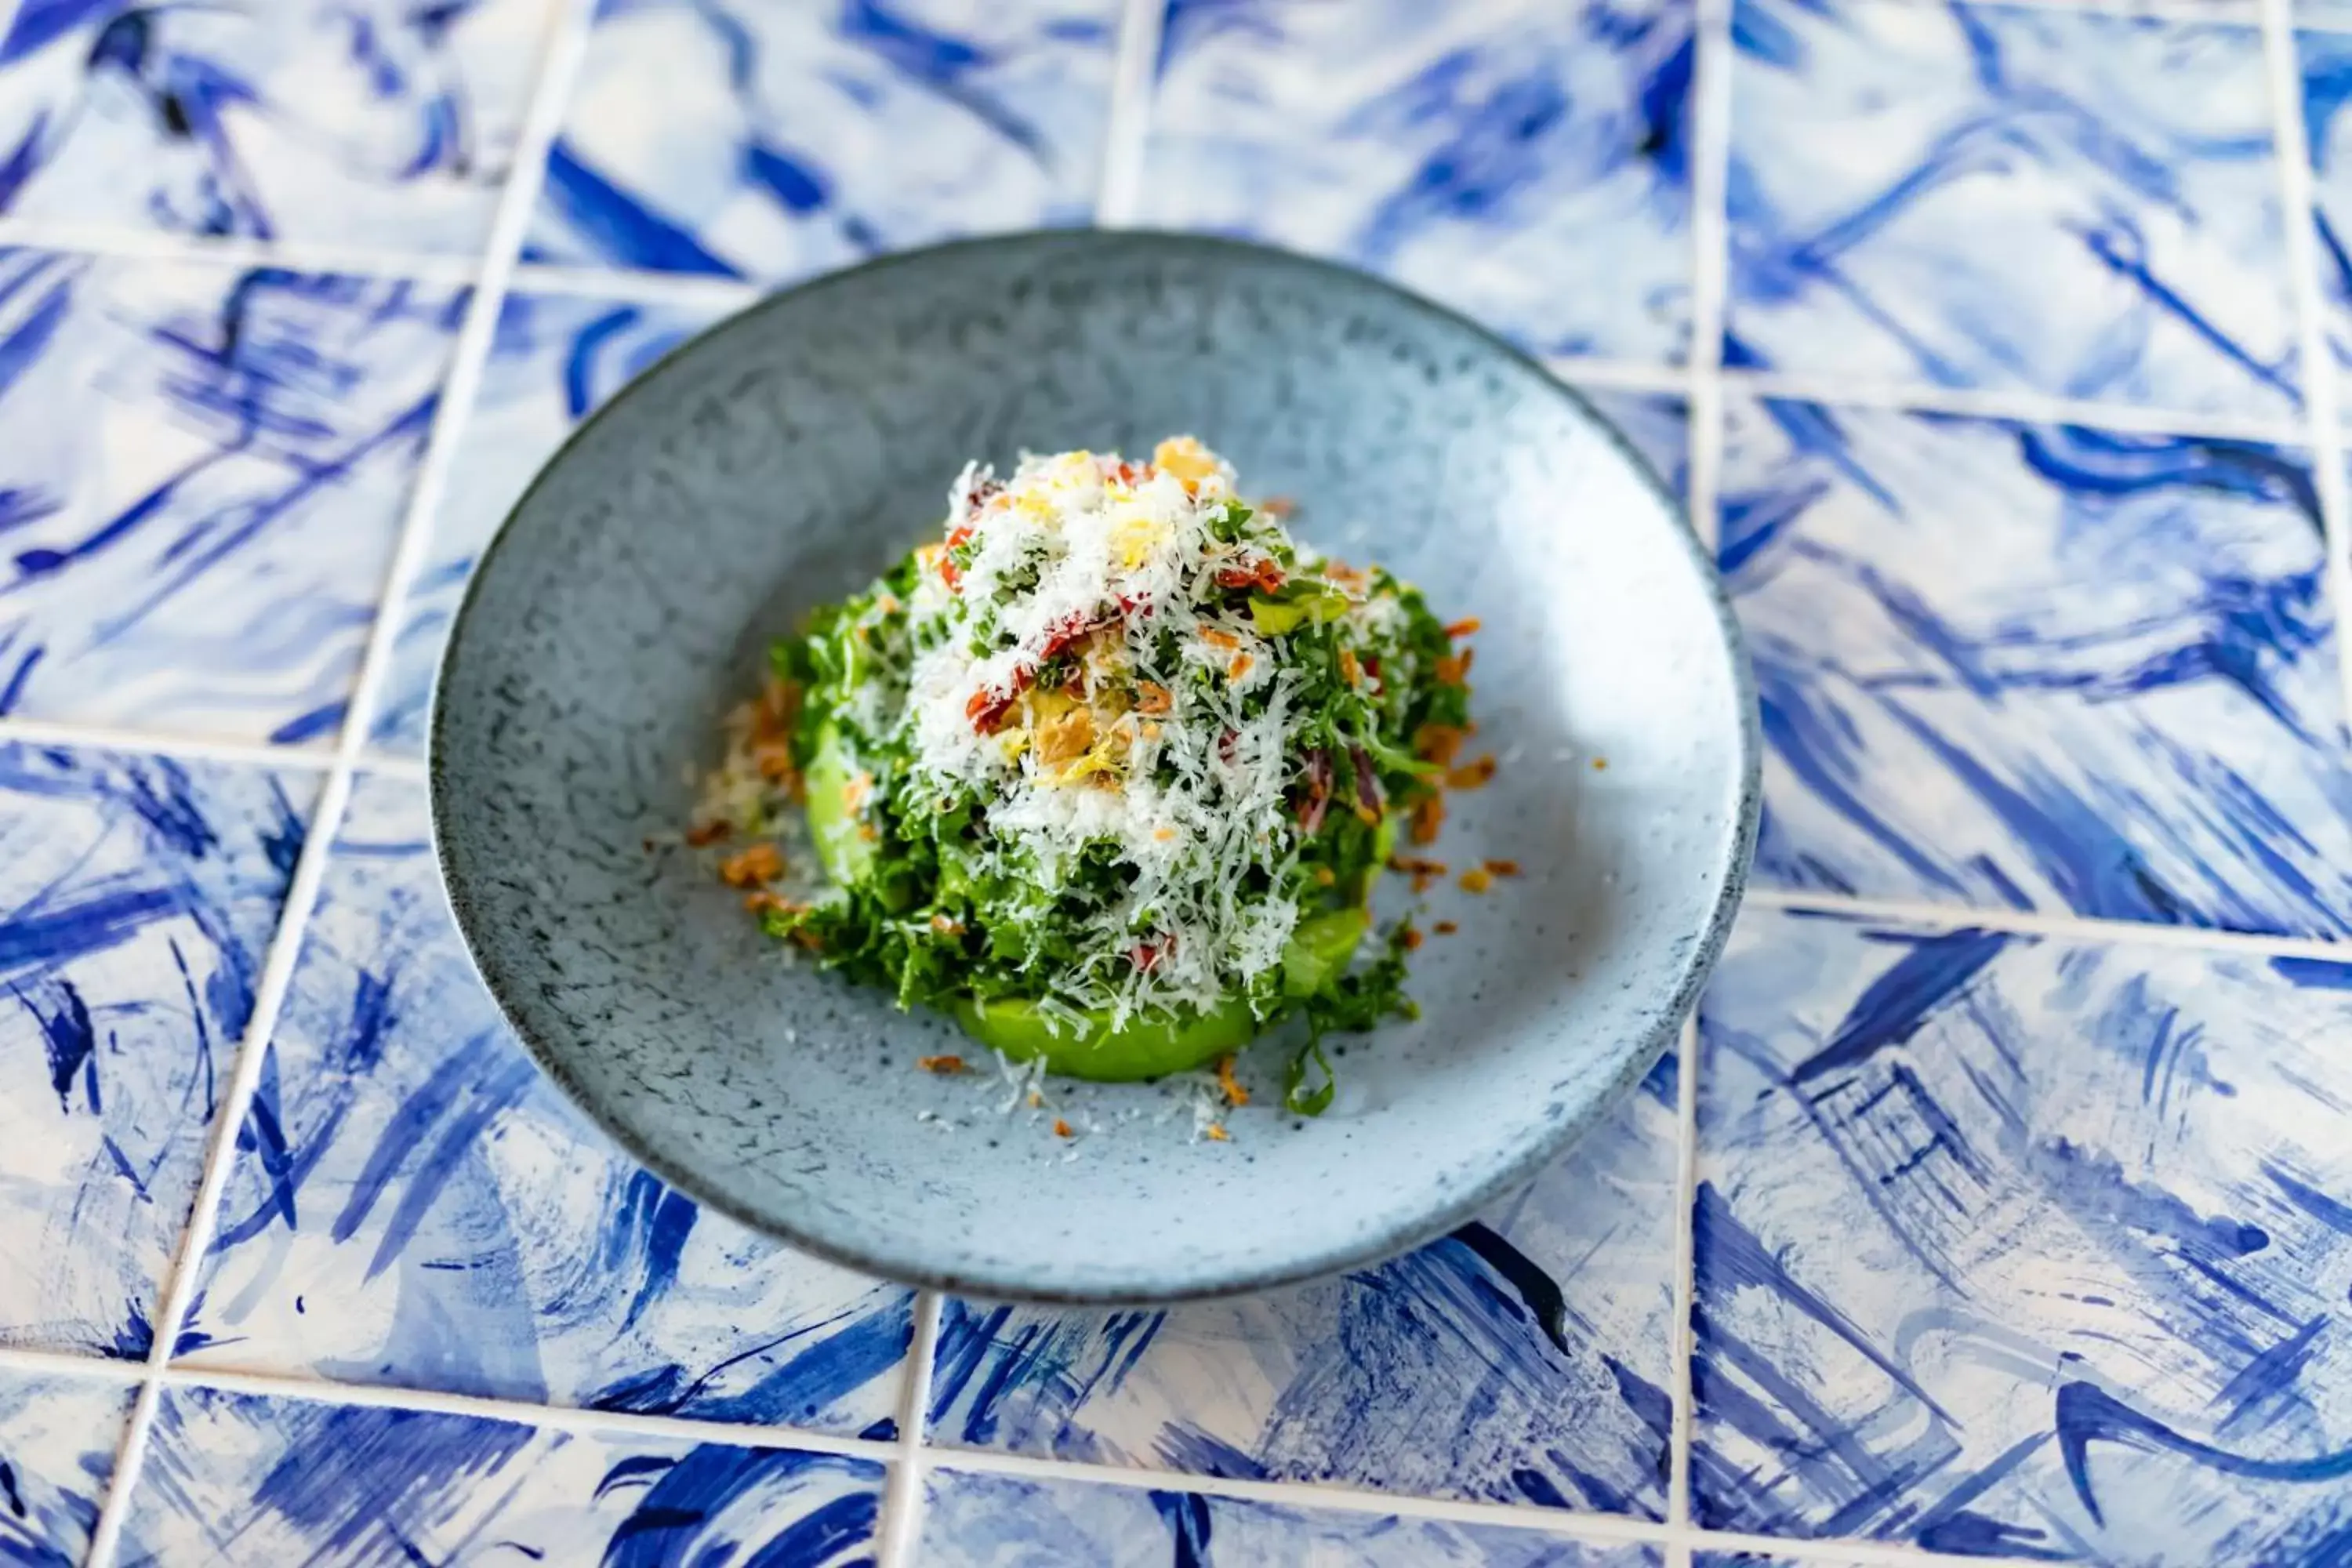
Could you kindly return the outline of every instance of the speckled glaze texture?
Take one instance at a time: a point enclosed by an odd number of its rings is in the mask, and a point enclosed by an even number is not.
[[[521,1037],[589,1112],[674,1183],[743,1220],[877,1273],[1009,1296],[1130,1301],[1242,1289],[1366,1261],[1435,1235],[1518,1183],[1628,1093],[1670,1039],[1720,941],[1753,836],[1755,748],[1744,670],[1712,579],[1664,490],[1579,400],[1472,326],[1367,279],[1254,247],[1145,236],[1047,235],[944,248],[848,274],[758,308],[674,356],[581,430],[527,495],[476,574],[444,666],[431,758],[436,836],[460,928]],[[1454,824],[1444,848],[1460,860],[1507,855],[1528,868],[1503,897],[1463,911],[1470,937],[1426,951],[1414,984],[1425,1014],[1351,1049],[1332,1113],[1298,1122],[1265,1101],[1234,1116],[1232,1144],[1195,1143],[1181,1121],[1128,1123],[1067,1144],[998,1115],[993,1098],[912,1069],[953,1027],[785,960],[692,865],[644,847],[690,808],[681,765],[708,755],[715,718],[754,675],[764,643],[806,608],[856,586],[922,533],[963,458],[1074,446],[1136,447],[1174,428],[1201,433],[1265,491],[1301,498],[1308,536],[1350,537],[1456,612],[1483,617],[1479,711],[1518,761]],[[1065,1092],[1074,1121],[1109,1123],[1162,1093],[1131,1085]]]

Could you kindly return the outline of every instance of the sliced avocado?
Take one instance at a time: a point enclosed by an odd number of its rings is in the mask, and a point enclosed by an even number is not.
[[[1113,1029],[1107,1016],[1092,1015],[1055,1033],[1034,1003],[1022,999],[1000,999],[983,1004],[967,999],[956,1003],[955,1016],[969,1034],[1016,1061],[1043,1057],[1050,1072],[1095,1080],[1122,1081],[1156,1078],[1194,1068],[1248,1043],[1259,1027],[1245,1000],[1234,997],[1207,1014],[1183,1018],[1139,1019]]]
[[[814,752],[804,773],[807,819],[817,855],[828,876],[844,887],[862,882],[872,873],[875,858],[875,845],[863,835],[859,813],[850,805],[849,791],[857,771],[845,752],[837,731],[829,724],[820,731]]]
[[[1192,1069],[1245,1045],[1261,1028],[1244,999],[1236,997],[1204,1014],[1171,1018],[1138,1019],[1115,1029],[1106,1015],[1087,1015],[1055,1033],[1033,1002],[1022,999],[961,1000],[954,1007],[959,1023],[974,1037],[1017,1061],[1043,1058],[1053,1073],[1103,1081],[1129,1081]],[[1370,924],[1368,910],[1346,909],[1303,921],[1295,931],[1284,957],[1285,994],[1297,999],[1320,989],[1344,968]]]
[[[1399,813],[1392,809],[1383,812],[1374,837],[1374,853],[1370,863],[1339,889],[1351,902],[1360,905],[1368,903],[1372,889],[1381,872],[1393,857],[1398,832]],[[1369,926],[1368,913],[1364,923]]]
[[[1344,970],[1370,925],[1370,910],[1354,906],[1302,921],[1294,931],[1284,956],[1284,987],[1286,995],[1299,1000],[1321,990]]]
[[[1320,623],[1335,619],[1348,609],[1349,602],[1344,595],[1328,589],[1319,589],[1298,595],[1274,598],[1254,594],[1247,609],[1256,631],[1270,637],[1286,636],[1308,620]]]

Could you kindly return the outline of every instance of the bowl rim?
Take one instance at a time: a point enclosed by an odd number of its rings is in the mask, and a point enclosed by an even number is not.
[[[1693,526],[1688,509],[1621,430],[1589,398],[1533,355],[1463,313],[1367,271],[1277,247],[1223,236],[1145,228],[1034,228],[960,238],[882,255],[776,289],[682,339],[588,415],[541,462],[477,559],[434,669],[425,769],[432,856],[469,963],[509,1027],[562,1096],[620,1149],[676,1191],[759,1234],[830,1263],[914,1288],[988,1300],[1072,1307],[1155,1306],[1258,1293],[1378,1263],[1440,1239],[1536,1177],[1634,1090],[1689,1019],[1727,943],[1752,868],[1761,813],[1761,732],[1753,668],[1718,566]],[[445,742],[446,677],[473,623],[481,587],[514,534],[511,525],[574,448],[588,444],[620,409],[655,395],[665,377],[703,345],[760,316],[897,268],[950,263],[961,254],[1029,250],[1070,253],[1106,242],[1289,268],[1445,326],[1527,371],[1580,412],[1651,491],[1672,522],[1713,616],[1728,661],[1738,711],[1738,783],[1735,816],[1718,866],[1721,879],[1703,926],[1684,956],[1670,996],[1603,1091],[1543,1122],[1519,1151],[1444,1202],[1353,1240],[1240,1272],[1109,1288],[962,1274],[894,1246],[895,1237],[854,1237],[820,1234],[743,1203],[678,1165],[607,1110],[512,1005],[474,932],[481,915],[446,827],[460,808]]]

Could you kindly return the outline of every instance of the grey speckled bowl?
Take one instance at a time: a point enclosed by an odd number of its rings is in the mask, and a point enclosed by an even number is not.
[[[1439,1235],[1531,1175],[1629,1092],[1675,1036],[1719,948],[1748,861],[1758,813],[1753,705],[1732,622],[1704,554],[1660,484],[1588,405],[1476,327],[1370,279],[1278,253],[1202,238],[1073,231],[965,243],[884,260],[771,299],[683,347],[579,430],[523,498],[476,574],[441,671],[430,759],[436,842],[454,907],[482,974],[537,1058],[590,1115],[664,1178],[713,1207],[812,1251],[887,1277],[1001,1297],[1095,1302],[1158,1300],[1261,1288],[1369,1261]],[[1170,431],[1192,431],[1230,457],[1255,493],[1297,498],[1307,537],[1420,582],[1443,614],[1482,618],[1474,680],[1483,742],[1510,760],[1490,789],[1461,798],[1440,853],[1457,866],[1501,856],[1526,868],[1485,899],[1433,891],[1463,934],[1424,945],[1412,974],[1423,1017],[1349,1043],[1336,1107],[1312,1122],[1279,1111],[1280,1049],[1262,1044],[1242,1072],[1268,1091],[1230,1118],[1231,1142],[1200,1142],[1158,1086],[1080,1086],[1061,1091],[1061,1114],[1103,1130],[1066,1142],[986,1082],[917,1071],[917,1056],[969,1047],[953,1026],[785,959],[687,856],[643,847],[688,816],[685,765],[711,759],[718,716],[757,680],[765,645],[811,606],[856,588],[937,524],[948,484],[969,456],[1007,463],[1024,447],[1144,450]]]

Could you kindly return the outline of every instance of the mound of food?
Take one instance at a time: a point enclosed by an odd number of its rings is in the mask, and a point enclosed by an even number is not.
[[[775,680],[740,719],[700,835],[757,826],[796,795],[825,882],[802,898],[776,890],[782,856],[763,841],[722,862],[772,932],[898,999],[948,1009],[979,1039],[1016,1059],[1043,1058],[1050,1070],[1097,1079],[1152,1078],[1211,1062],[1292,1014],[1310,1026],[1288,1100],[1301,1112],[1328,1102],[1329,1069],[1315,1040],[1408,1007],[1400,989],[1409,927],[1370,943],[1371,885],[1404,837],[1433,838],[1454,754],[1468,731],[1466,623],[1445,626],[1407,584],[1323,557],[1291,538],[1271,508],[1242,500],[1231,468],[1194,440],[1177,437],[1143,462],[1083,451],[1025,458],[1009,479],[971,466],[952,487],[943,536],[911,552],[866,592],[816,614],[802,636],[773,648]]]

